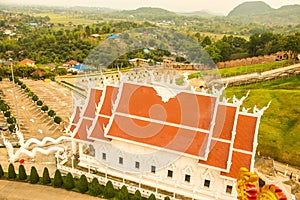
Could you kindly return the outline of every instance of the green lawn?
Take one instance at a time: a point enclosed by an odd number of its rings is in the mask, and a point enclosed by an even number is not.
[[[207,70],[196,73],[189,75],[189,79],[194,78],[201,75],[219,74],[223,77],[234,76],[239,75],[252,73],[257,72],[261,72],[268,71],[274,69],[281,68],[289,65],[288,61],[286,59],[285,61],[269,62],[271,63],[258,64],[246,66],[242,66],[230,68],[226,68],[217,70],[216,69],[212,70]]]
[[[300,75],[297,76],[281,79],[242,86],[231,87],[226,89],[226,96],[231,98],[234,94],[239,97],[246,94],[249,89],[251,91],[249,96],[245,101],[243,106],[252,108],[255,104],[260,108],[266,105],[272,99],[272,104],[268,110],[266,110],[261,120],[258,139],[259,140],[258,151],[260,151],[262,155],[271,157],[279,161],[288,163],[293,165],[300,166],[300,100]]]

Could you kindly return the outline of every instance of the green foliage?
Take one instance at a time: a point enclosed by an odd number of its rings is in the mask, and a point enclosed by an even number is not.
[[[42,106],[43,104],[44,103],[40,100],[38,100],[36,104],[38,105],[36,106]]]
[[[142,200],[142,198],[141,194],[139,190],[136,190],[132,198],[130,199],[135,200]]]
[[[92,178],[94,179],[90,182],[92,183],[89,183],[89,188],[88,188],[90,193],[92,196],[96,196],[100,195],[103,191],[103,188],[99,183],[97,178]]]
[[[118,194],[118,199],[123,200],[128,200],[129,198],[128,190],[126,186],[124,184],[119,191]]]
[[[9,106],[5,103],[1,103],[0,106],[0,110],[4,112],[8,110],[9,108]]]
[[[39,176],[37,171],[35,167],[33,166],[32,165],[31,169],[29,181],[31,184],[35,184],[39,182]]]
[[[60,124],[62,120],[60,117],[56,116],[54,117],[54,121],[56,124]]]
[[[30,91],[28,93],[28,97],[33,97],[34,94]]]
[[[24,91],[27,93],[31,92],[30,91],[30,90],[27,86]]]
[[[63,183],[63,187],[68,190],[70,190],[74,188],[75,186],[74,180],[72,174],[69,172],[65,178],[64,177]]]
[[[16,118],[14,117],[9,117],[11,118],[7,118],[7,123],[10,124],[16,123]]]
[[[32,100],[36,102],[37,100],[38,102],[39,98],[37,95],[33,95],[32,98]]]
[[[165,200],[170,200],[170,196],[169,198],[168,196],[163,199]]]
[[[45,112],[49,110],[49,107],[47,105],[43,105],[41,108],[41,110]]]
[[[42,184],[45,185],[52,183],[51,182],[50,175],[49,177],[49,172],[47,167],[45,167],[43,171]]]
[[[5,117],[9,118],[11,116],[11,112],[10,111],[6,111],[4,114]]]
[[[56,115],[55,111],[51,110],[48,111],[48,116],[53,117]]]
[[[3,78],[1,77],[3,76],[0,76],[0,80],[1,82]]]
[[[0,163],[0,177],[1,179],[4,175],[4,172],[2,167]]]
[[[108,181],[106,184],[106,185],[103,192],[105,198],[110,199],[108,198],[113,198],[115,195],[115,190],[111,181]]]
[[[243,106],[247,108],[253,107],[255,104],[259,108],[266,106],[271,99],[272,101],[270,106],[265,112],[261,119],[258,136],[258,145],[257,150],[263,156],[271,157],[278,161],[298,166],[300,162],[299,148],[300,144],[300,120],[299,116],[300,110],[300,105],[298,99],[300,99],[300,75],[284,78],[240,86],[230,87],[226,89],[226,96],[231,98],[234,94],[239,98],[246,94],[247,90],[251,90],[249,97],[244,101]]]
[[[17,125],[13,124],[10,124],[8,128],[8,129],[11,133],[15,132],[15,126]]]
[[[78,185],[76,187],[78,188],[79,192],[84,193],[88,191],[88,183],[87,179],[85,175],[81,175],[79,181],[78,180]]]
[[[21,164],[19,167],[19,172],[18,177],[19,175],[19,180],[23,181],[27,179],[27,176],[26,171],[23,165]]]
[[[11,163],[10,162],[8,169],[8,179],[15,179],[16,177],[15,168],[14,170],[14,165]]]
[[[21,86],[22,89],[25,89],[26,87],[25,83],[24,85],[23,83]]]
[[[57,169],[55,172],[53,183],[53,185],[55,188],[59,188],[62,187],[63,183],[62,176],[61,177],[61,172]]]
[[[152,193],[148,198],[148,200],[156,200],[156,198],[154,194]]]

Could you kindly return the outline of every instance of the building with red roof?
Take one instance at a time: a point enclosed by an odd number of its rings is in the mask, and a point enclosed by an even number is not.
[[[224,87],[218,90],[213,88],[210,93],[204,91],[199,93],[189,86],[186,79],[181,87],[175,83],[174,73],[163,71],[158,72],[139,69],[140,71],[130,72],[113,80],[106,78],[100,87],[90,88],[85,104],[75,106],[74,111],[68,131],[73,137],[73,153],[79,153],[79,166],[99,172],[103,175],[101,179],[104,183],[111,179],[116,187],[126,185],[129,191],[133,192],[138,189],[145,196],[155,193],[157,199],[163,199],[166,195],[176,199],[237,199],[237,194],[235,188],[237,176],[240,168],[245,167],[253,171],[257,142],[258,129],[261,117],[267,107],[260,110],[255,106],[252,113],[240,108],[247,95],[240,99],[233,97],[232,103],[222,97]]]
[[[20,63],[20,65],[34,66],[35,65],[35,61],[31,60],[26,58],[27,59],[22,60]]]

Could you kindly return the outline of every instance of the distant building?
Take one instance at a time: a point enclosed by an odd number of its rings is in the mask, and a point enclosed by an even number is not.
[[[71,60],[63,64],[63,67],[71,68],[77,65],[78,64],[80,63],[75,60]]]
[[[96,38],[98,38],[102,35],[98,34],[92,34],[91,37]]]
[[[26,58],[26,59],[23,60],[18,64],[22,65],[33,66],[35,66],[35,61],[31,60]]]
[[[38,25],[38,23],[32,22],[28,24],[33,27],[37,27]]]
[[[135,59],[131,59],[129,60],[130,64],[131,64],[136,67],[137,66],[142,66],[143,67],[148,66],[148,64],[150,60],[148,60],[140,58],[133,58]]]

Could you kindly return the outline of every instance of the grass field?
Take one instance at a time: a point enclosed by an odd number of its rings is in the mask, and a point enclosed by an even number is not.
[[[50,18],[50,22],[56,24],[65,24],[63,25],[68,26],[69,22],[72,22],[73,25],[79,25],[79,24],[83,25],[87,25],[92,24],[97,22],[98,21],[94,20],[83,18],[79,16],[75,15],[74,16],[70,15],[66,15],[50,13],[40,13],[42,14],[37,14],[33,15],[36,17],[39,16],[46,17],[44,16],[49,16]]]
[[[202,74],[202,75],[219,74],[222,76],[220,77],[225,77],[241,75],[246,74],[257,72],[261,72],[268,71],[274,69],[281,68],[289,65],[288,61],[286,60],[282,61],[272,62],[269,63],[257,64],[246,66],[242,66],[230,68],[226,68],[220,69],[217,71],[215,69],[213,70],[207,70],[196,73],[189,75],[189,79],[194,78]]]
[[[266,110],[261,120],[258,139],[259,140],[258,151],[262,152],[260,155],[269,156],[279,161],[288,163],[293,165],[300,166],[300,92],[300,75],[297,76],[280,79],[243,86],[239,86],[227,88],[226,93],[226,97],[232,97],[234,94],[239,97],[244,96],[249,89],[251,91],[250,95],[245,101],[243,107],[252,107],[256,104],[260,108],[266,105],[271,99],[272,101],[270,108]]]

